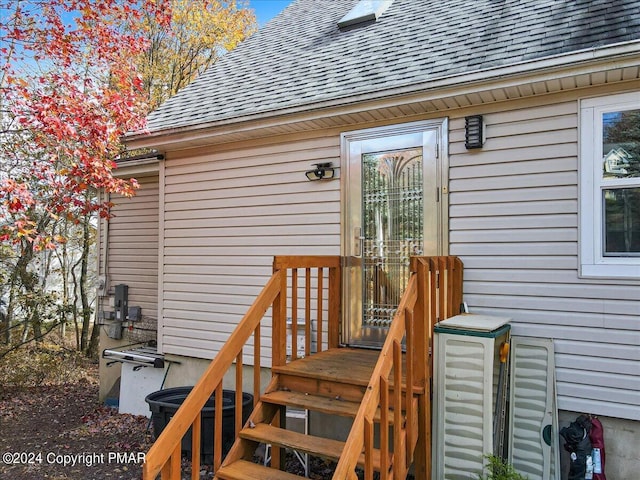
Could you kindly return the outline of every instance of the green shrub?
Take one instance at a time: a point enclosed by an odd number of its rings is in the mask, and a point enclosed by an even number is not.
[[[479,480],[528,480],[528,478],[515,471],[514,467],[499,457],[492,455],[486,456],[488,463],[485,467],[487,474],[485,475],[479,475]]]

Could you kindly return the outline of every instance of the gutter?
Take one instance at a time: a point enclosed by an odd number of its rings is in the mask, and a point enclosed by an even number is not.
[[[541,59],[528,60],[505,66],[501,66],[438,78],[420,83],[396,87],[389,89],[363,93],[309,104],[302,104],[286,108],[225,118],[201,124],[195,124],[169,128],[153,131],[140,131],[129,134],[124,138],[125,143],[134,147],[155,145],[164,143],[172,137],[177,141],[183,140],[187,137],[205,137],[211,129],[225,126],[269,119],[302,113],[306,114],[384,99],[393,99],[403,96],[424,94],[454,88],[482,85],[500,87],[496,80],[505,81],[532,74],[555,73],[559,71],[602,64],[603,61],[609,61],[611,68],[622,67],[625,59],[634,60],[634,65],[638,65],[637,57],[640,53],[640,40],[603,47],[594,47],[575,52],[559,54]]]
[[[153,154],[143,154],[123,159],[117,160],[116,163],[117,168],[112,172],[115,177],[122,178],[130,176],[140,176],[146,174],[152,174],[159,171],[159,162],[164,161],[164,155],[159,153]]]

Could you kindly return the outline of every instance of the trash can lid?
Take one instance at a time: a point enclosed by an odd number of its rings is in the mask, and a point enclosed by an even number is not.
[[[186,386],[182,387],[176,387],[155,391],[146,396],[145,401],[152,407],[178,408],[182,404],[193,388],[193,386]],[[235,391],[231,390],[223,390],[222,400],[223,410],[231,409],[235,409]],[[211,411],[215,411],[215,393],[209,397],[202,409],[203,412]],[[249,403],[253,401],[253,396],[247,393],[243,392],[243,404]]]
[[[492,316],[479,314],[461,314],[439,322],[435,327],[434,331],[440,333],[456,333],[466,335],[484,336],[493,337],[500,334],[504,331],[510,329],[509,323],[512,318]]]

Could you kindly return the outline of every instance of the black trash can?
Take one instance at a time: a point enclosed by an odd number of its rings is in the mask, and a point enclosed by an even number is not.
[[[155,437],[157,438],[189,394],[193,387],[188,386],[165,389],[151,393],[145,399],[151,411]],[[215,394],[210,397],[201,411],[201,458],[203,463],[210,465],[213,461],[214,419],[215,405]],[[222,450],[223,458],[228,453],[235,439],[235,390],[223,390],[222,435]],[[248,418],[253,408],[253,395],[242,392],[242,414],[243,424]],[[182,452],[191,455],[192,447],[191,427],[182,440]]]

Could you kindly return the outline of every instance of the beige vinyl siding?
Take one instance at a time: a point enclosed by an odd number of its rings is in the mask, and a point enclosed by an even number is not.
[[[158,321],[158,243],[159,221],[159,185],[157,175],[149,177],[139,177],[140,188],[133,198],[111,198],[114,205],[112,209],[113,217],[109,220],[108,233],[108,247],[107,270],[110,292],[113,293],[114,286],[118,284],[128,284],[129,306],[141,306],[143,317],[148,320]]]
[[[465,267],[464,297],[472,312],[507,316],[513,318],[513,334],[554,339],[559,408],[640,420],[640,379],[640,283],[631,281],[586,280],[578,277],[578,98],[558,103],[485,114],[487,140],[483,149],[469,152],[464,148],[464,118],[455,118],[450,123],[450,253],[461,257]]]
[[[340,251],[340,180],[309,182],[303,173],[314,163],[331,161],[337,166],[340,162],[339,134],[306,138],[283,137],[281,142],[263,141],[259,143],[207,148],[169,154],[165,163],[164,182],[165,199],[163,229],[164,233],[163,270],[163,324],[161,341],[163,352],[202,358],[212,358],[221,347],[268,280],[274,255],[338,255]],[[264,328],[262,341],[265,355],[270,348],[271,332]],[[252,353],[250,345],[245,354],[245,362],[252,362]]]

